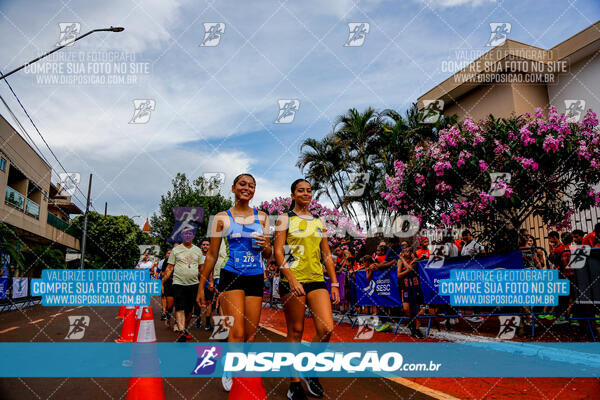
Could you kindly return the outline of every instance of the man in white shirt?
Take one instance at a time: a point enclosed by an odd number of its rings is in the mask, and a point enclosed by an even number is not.
[[[480,254],[485,254],[485,247],[473,239],[472,233],[468,229],[464,229],[462,233],[462,239],[464,243],[461,252],[461,256],[474,256]]]
[[[153,271],[152,271],[154,264],[149,258],[147,254],[144,254],[141,261],[137,263],[136,269],[146,269],[150,271],[150,272],[152,276]]]
[[[167,262],[168,264],[162,279],[164,284],[173,274],[173,294],[175,301],[175,315],[180,334],[178,341],[185,342],[192,338],[186,329],[189,324],[191,318],[191,314],[195,303],[199,283],[198,276],[201,271],[201,267],[204,262],[204,257],[200,248],[199,248],[192,243],[195,235],[193,231],[190,230],[182,232],[181,236],[183,240],[182,244],[173,248]]]

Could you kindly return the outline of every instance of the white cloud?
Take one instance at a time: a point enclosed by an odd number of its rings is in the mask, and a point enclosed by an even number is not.
[[[498,0],[417,0],[418,2],[427,4],[431,7],[444,8],[456,7],[466,5],[470,6],[475,7],[485,4],[493,3]]]

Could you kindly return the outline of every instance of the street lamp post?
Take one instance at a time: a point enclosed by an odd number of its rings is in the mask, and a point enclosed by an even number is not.
[[[124,27],[115,27],[111,26],[110,28],[95,29],[77,37],[72,41],[58,47],[40,56],[17,68],[7,73],[0,76],[0,81],[28,66],[53,53],[58,51],[67,46],[93,33],[105,31],[110,32],[120,32],[124,31]],[[90,201],[90,195],[92,179],[92,175],[90,173],[90,179],[88,189],[88,194],[86,203],[86,207],[81,245],[81,253],[80,268],[84,268],[85,249],[86,245],[87,223]]]
[[[55,52],[60,50],[68,45],[70,45],[76,41],[81,39],[93,33],[98,32],[104,31],[111,32],[121,32],[125,29],[122,27],[111,27],[110,28],[96,29],[90,31],[76,38],[72,41],[58,47],[42,55],[19,67],[1,76],[0,75],[0,80],[5,79],[5,78],[22,69]]]

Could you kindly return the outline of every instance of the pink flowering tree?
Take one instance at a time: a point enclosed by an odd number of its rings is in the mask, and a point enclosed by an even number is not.
[[[322,219],[325,224],[329,243],[331,247],[342,245],[355,251],[361,248],[365,244],[366,237],[361,228],[358,227],[351,218],[337,209],[325,207],[313,199],[309,206],[309,210],[313,215]],[[258,209],[263,211],[269,215],[277,216],[290,211],[291,197],[282,198],[278,197],[270,201],[261,203]]]
[[[539,215],[548,226],[559,229],[567,227],[574,209],[583,210],[600,204],[600,193],[593,188],[600,180],[600,135],[597,115],[590,110],[578,124],[570,122],[554,108],[550,107],[546,116],[539,108],[534,114],[508,119],[491,118],[476,123],[467,118],[462,124],[450,126],[440,131],[438,141],[428,141],[416,147],[414,153],[407,162],[395,161],[395,175],[385,177],[387,190],[381,194],[388,203],[391,210],[401,214],[415,214],[425,225],[475,227],[479,238],[499,250],[504,245],[515,248],[516,232],[530,215]]]

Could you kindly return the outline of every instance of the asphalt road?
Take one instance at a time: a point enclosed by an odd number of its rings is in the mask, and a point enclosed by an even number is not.
[[[69,328],[68,316],[90,316],[90,323],[82,340],[88,342],[111,342],[119,336],[121,320],[115,319],[118,309],[111,307],[44,307],[40,305],[0,314],[0,342],[64,342]],[[128,378],[70,378],[0,378],[0,400],[46,399],[95,399],[124,399],[128,384]],[[323,378],[322,382],[326,391],[325,399],[401,399],[420,400],[434,398],[388,379],[362,378]],[[227,399],[227,393],[222,390],[220,379],[212,378],[164,378],[165,399]],[[264,382],[269,399],[285,399],[288,386],[287,378],[265,378]],[[177,337],[159,319],[160,306],[156,297],[152,303],[158,342],[173,342]],[[283,337],[269,330],[261,329],[257,337],[259,341],[283,341]],[[203,329],[192,328],[193,341],[202,342],[208,341],[209,333]]]

